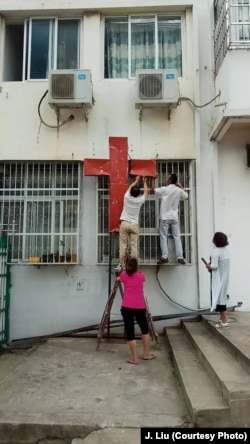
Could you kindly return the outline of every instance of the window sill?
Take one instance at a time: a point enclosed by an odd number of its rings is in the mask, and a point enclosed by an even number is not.
[[[18,262],[8,262],[7,265],[24,266],[38,266],[36,267],[45,266],[65,266],[80,265],[80,263],[78,262],[47,262],[49,263],[43,262],[28,262],[20,261]]]

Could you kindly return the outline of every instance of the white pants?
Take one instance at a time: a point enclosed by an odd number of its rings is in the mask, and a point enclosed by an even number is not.
[[[179,259],[183,258],[183,250],[181,241],[180,236],[180,232],[179,221],[177,220],[172,219],[170,220],[160,220],[160,239],[161,253],[161,257],[164,259],[168,258],[168,236],[167,238],[169,227],[171,227],[171,233],[173,237],[175,246],[175,250],[177,259]]]

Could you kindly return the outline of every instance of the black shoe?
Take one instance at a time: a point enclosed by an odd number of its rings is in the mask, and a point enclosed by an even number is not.
[[[168,258],[160,258],[157,262],[158,265],[168,263],[169,262]]]
[[[186,263],[184,259],[183,258],[179,258],[178,260],[178,264],[179,263],[183,265],[187,264]]]

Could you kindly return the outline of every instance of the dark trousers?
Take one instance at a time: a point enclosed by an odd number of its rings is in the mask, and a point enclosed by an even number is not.
[[[127,336],[127,340],[130,341],[135,339],[135,331],[134,322],[136,319],[136,321],[140,328],[142,335],[144,335],[148,334],[148,326],[146,314],[146,309],[136,309],[124,307],[121,308],[121,313],[124,321],[126,336]]]

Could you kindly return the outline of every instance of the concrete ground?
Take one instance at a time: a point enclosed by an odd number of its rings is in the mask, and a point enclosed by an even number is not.
[[[107,443],[111,444],[140,443],[140,427],[192,427],[173,369],[168,350],[164,337],[159,337],[159,344],[151,343],[151,351],[157,354],[157,359],[150,361],[141,360],[142,352],[141,341],[138,342],[139,365],[135,366],[125,362],[128,357],[128,345],[121,340],[106,342],[104,338],[96,351],[97,339],[73,338],[54,338],[42,343],[36,344],[25,350],[16,348],[6,351],[0,355],[0,444],[52,443],[95,444]]]

